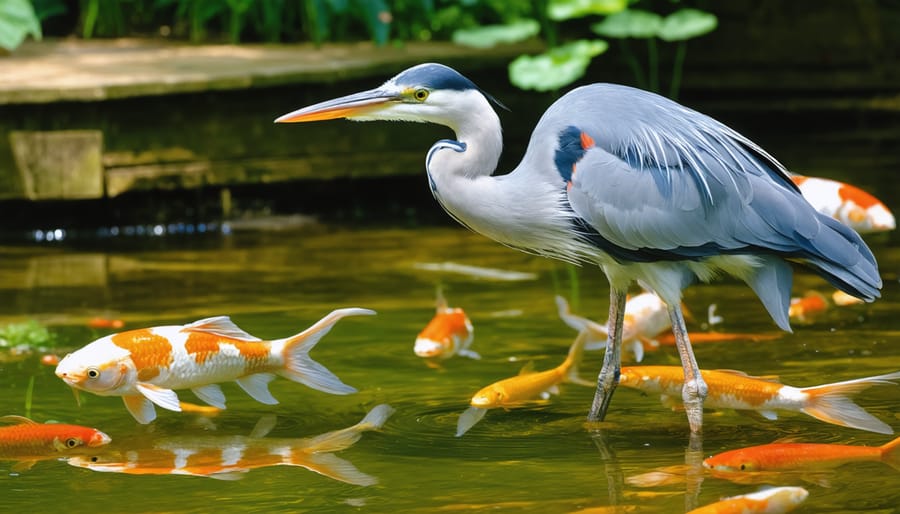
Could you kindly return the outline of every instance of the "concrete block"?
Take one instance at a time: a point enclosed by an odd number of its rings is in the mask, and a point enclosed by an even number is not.
[[[63,131],[12,131],[9,135],[9,141],[12,152],[23,186],[25,197],[34,200],[59,199],[84,199],[101,198],[104,194],[103,168],[102,164],[103,136],[101,132],[96,130],[65,130]]]

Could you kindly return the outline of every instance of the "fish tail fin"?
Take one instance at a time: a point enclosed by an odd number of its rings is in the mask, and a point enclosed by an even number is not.
[[[488,409],[470,406],[462,413],[458,419],[456,437],[460,437],[463,435],[483,418]]]
[[[579,376],[579,368],[582,358],[585,344],[589,337],[589,333],[586,329],[580,332],[571,346],[566,360],[563,365],[566,366],[565,381],[571,383],[588,386],[595,386],[595,383],[584,379]]]
[[[333,454],[329,453],[321,453],[308,456],[299,465],[304,467],[321,475],[346,483],[359,486],[370,486],[377,483],[378,479],[359,470],[352,463]]]
[[[355,444],[361,437],[363,432],[381,429],[387,420],[396,410],[386,404],[380,404],[369,411],[365,417],[357,424],[347,428],[326,433],[307,440],[303,445],[306,452],[311,453],[324,453],[341,451]]]
[[[348,308],[335,310],[304,331],[291,337],[273,342],[273,348],[278,344],[283,344],[283,355],[285,363],[285,368],[279,371],[281,375],[291,380],[302,383],[314,389],[333,394],[347,394],[356,392],[355,388],[345,384],[335,375],[321,364],[313,360],[308,354],[313,347],[327,334],[337,321],[346,316],[363,315],[374,315],[375,311],[359,308]]]
[[[801,389],[809,396],[808,404],[801,411],[820,420],[838,425],[885,434],[892,434],[893,430],[890,426],[874,417],[852,401],[849,397],[875,385],[896,384],[895,380],[900,380],[900,372],[868,377]]]
[[[900,471],[900,436],[880,447],[882,454],[882,461],[899,471]]]

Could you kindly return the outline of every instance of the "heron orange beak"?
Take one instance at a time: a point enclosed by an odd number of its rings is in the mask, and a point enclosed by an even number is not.
[[[284,115],[274,120],[275,123],[291,123],[317,121],[344,118],[353,118],[367,115],[378,110],[387,104],[400,100],[400,96],[395,93],[385,91],[379,87],[371,90],[353,94],[312,105]]]

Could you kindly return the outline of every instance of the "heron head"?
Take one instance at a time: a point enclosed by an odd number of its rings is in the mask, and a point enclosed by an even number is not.
[[[276,119],[275,123],[286,123],[316,121],[343,118],[359,121],[385,120],[400,121],[429,122],[454,127],[457,121],[476,113],[480,102],[483,106],[486,100],[502,105],[477,87],[474,83],[450,67],[434,63],[416,65],[400,73],[377,88],[318,103],[286,114]]]

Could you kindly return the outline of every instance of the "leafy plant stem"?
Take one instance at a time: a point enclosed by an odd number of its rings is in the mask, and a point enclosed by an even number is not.
[[[636,84],[638,87],[646,89],[647,87],[647,83],[639,61],[631,51],[627,42],[623,38],[620,42],[621,53],[626,63],[632,71],[635,78]]]
[[[536,13],[541,29],[548,47],[556,47],[558,44],[558,40],[556,26],[552,23],[547,14],[547,0],[532,0],[532,8],[534,13]]]
[[[99,10],[99,4],[100,0],[88,0],[84,16],[84,21],[82,29],[82,35],[86,40],[92,37],[95,25],[98,18]]]
[[[659,63],[658,58],[658,51],[656,42],[656,38],[649,38],[647,43],[648,47],[648,86],[651,91],[655,92],[659,92],[660,89],[659,84],[659,72],[658,67]]]
[[[674,100],[677,100],[679,94],[682,75],[683,64],[686,56],[686,41],[679,41],[676,47],[671,81],[670,86],[669,97]]]

